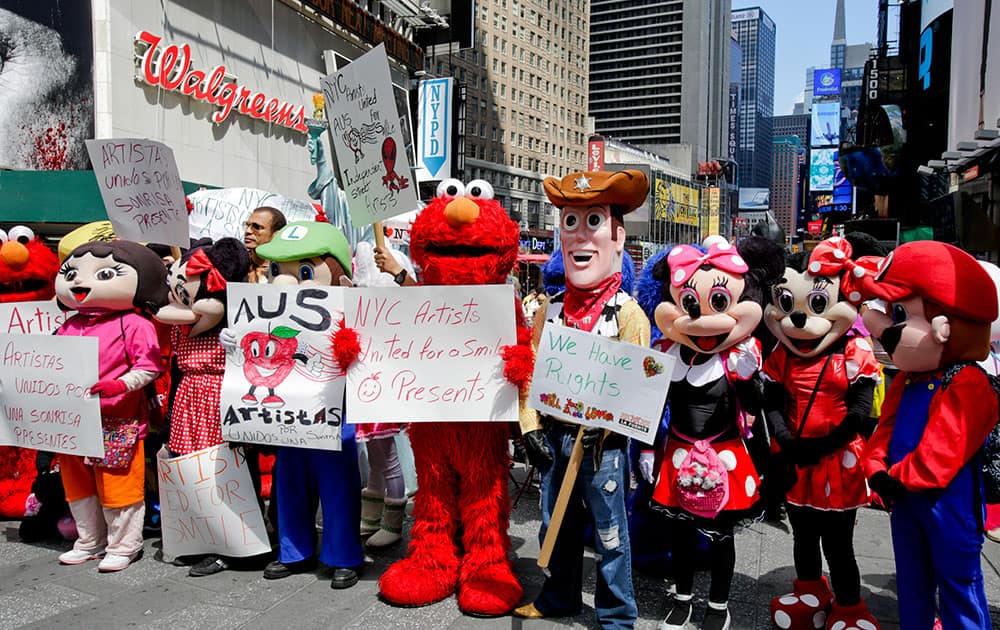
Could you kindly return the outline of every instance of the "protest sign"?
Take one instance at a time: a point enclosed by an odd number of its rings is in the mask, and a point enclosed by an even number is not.
[[[329,348],[334,324],[342,318],[344,289],[340,287],[230,283],[227,287],[229,327],[235,334],[236,347],[227,353],[226,367],[221,394],[222,435],[228,441],[302,447],[327,450],[340,450],[343,412],[344,377]]]
[[[647,348],[559,325],[547,324],[543,329],[536,357],[529,399],[529,404],[539,412],[582,425],[607,429],[649,444],[653,443],[661,418],[674,366],[673,357]]]
[[[316,207],[310,202],[258,189],[237,187],[221,189],[201,190],[191,193],[188,198],[192,205],[189,221],[190,238],[195,239],[210,237],[214,240],[225,237],[232,237],[242,240],[245,232],[244,223],[254,209],[264,206],[272,207],[281,211],[289,222],[315,219]]]
[[[338,162],[340,184],[346,194],[353,224],[361,227],[417,208],[418,201],[410,165],[405,149],[406,143],[393,93],[385,47],[381,44],[347,65],[341,70],[321,79],[330,134],[330,141]]]
[[[59,308],[55,301],[30,301],[24,302],[0,303],[0,334],[50,334],[66,320],[68,313]]]
[[[269,552],[270,548],[264,523],[243,450],[225,445],[219,445],[171,459],[165,447],[157,453],[157,478],[159,489],[163,552],[173,557],[211,553],[232,557],[247,557]]]
[[[86,144],[108,217],[120,238],[129,240],[183,246],[189,246],[188,216],[183,188],[172,150],[160,142],[135,138],[87,140]]]
[[[440,286],[352,289],[347,292],[345,307],[346,326],[360,332],[362,350],[359,361],[347,371],[348,422],[403,421],[516,421],[518,417],[518,395],[516,387],[504,379],[502,347],[516,343],[512,287],[508,285]]]
[[[98,342],[97,338],[42,335],[0,334],[0,444],[17,446],[53,452],[100,458],[104,456],[103,436],[99,397],[85,395],[88,388],[99,380],[98,359]]]

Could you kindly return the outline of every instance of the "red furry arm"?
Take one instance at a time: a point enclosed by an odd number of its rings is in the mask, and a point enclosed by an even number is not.
[[[532,335],[532,330],[525,325],[520,303],[515,298],[515,306],[517,341],[515,345],[504,346],[501,351],[501,355],[504,361],[504,375],[512,384],[516,385],[522,395],[527,393],[534,367],[534,353],[531,347]]]
[[[353,363],[357,360],[361,353],[360,337],[356,330],[352,328],[347,328],[344,318],[341,318],[334,332],[330,335],[331,345],[331,350],[335,359],[342,370],[346,372]]]

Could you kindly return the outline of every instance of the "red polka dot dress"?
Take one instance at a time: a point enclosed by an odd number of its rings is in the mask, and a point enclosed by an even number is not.
[[[192,338],[188,336],[189,326],[174,326],[171,332],[171,344],[182,375],[171,410],[170,434],[168,447],[174,454],[184,455],[222,443],[220,412],[220,395],[224,375],[226,354],[215,333],[209,333]]]

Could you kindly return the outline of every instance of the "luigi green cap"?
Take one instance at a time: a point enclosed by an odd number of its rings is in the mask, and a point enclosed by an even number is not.
[[[350,246],[342,231],[329,223],[314,221],[298,221],[289,223],[284,227],[267,243],[260,245],[256,248],[256,254],[263,259],[279,262],[285,262],[329,255],[336,259],[350,278],[352,267]]]

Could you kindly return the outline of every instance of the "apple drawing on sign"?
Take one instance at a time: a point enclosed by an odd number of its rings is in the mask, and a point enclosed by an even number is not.
[[[298,345],[296,337],[300,332],[287,326],[280,326],[269,332],[259,331],[247,333],[241,341],[240,346],[244,356],[243,372],[245,377],[251,384],[249,391],[242,397],[242,402],[255,405],[258,401],[255,392],[258,387],[266,388],[269,394],[259,402],[266,407],[281,407],[286,401],[275,393],[275,388],[286,379],[293,369],[297,359],[306,357],[297,353]]]
[[[359,400],[366,403],[375,401],[381,395],[382,387],[379,381],[379,373],[375,373],[361,381],[358,388],[358,396]]]

